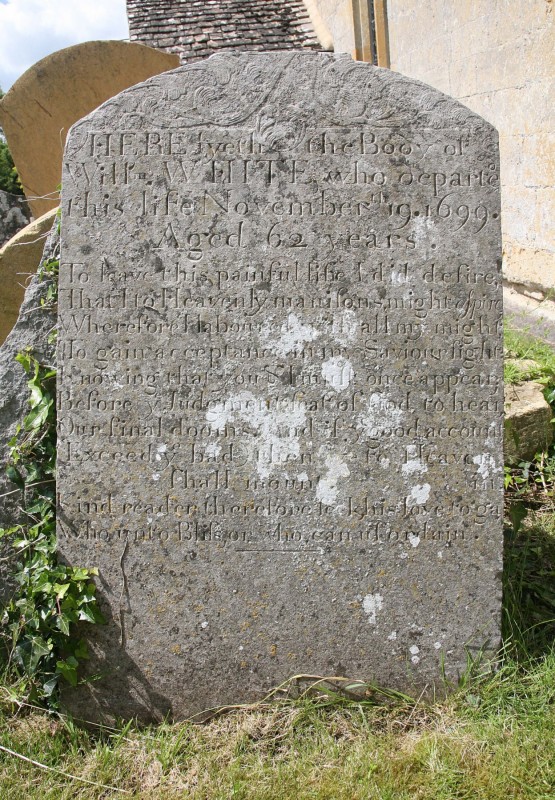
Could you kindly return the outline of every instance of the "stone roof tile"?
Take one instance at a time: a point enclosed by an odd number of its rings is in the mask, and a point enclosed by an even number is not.
[[[200,59],[223,49],[234,50],[295,49],[306,48],[314,50],[322,49],[318,41],[305,6],[302,0],[127,0],[127,11],[131,41],[179,53],[182,63]]]

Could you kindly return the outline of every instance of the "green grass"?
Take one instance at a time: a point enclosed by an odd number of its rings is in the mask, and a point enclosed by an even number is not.
[[[528,334],[511,327],[510,322],[506,322],[504,332],[504,345],[506,353],[505,372],[505,382],[510,384],[522,382],[524,380],[537,380],[555,389],[555,350],[548,344]],[[536,362],[537,367],[528,363],[520,364],[517,361]],[[512,359],[516,359],[516,363],[512,363]]]
[[[118,734],[94,737],[66,722],[35,713],[18,718],[7,714],[1,721],[0,743],[53,769],[74,775],[74,779],[37,768],[4,753],[0,759],[0,793],[9,800],[116,797],[123,790],[142,800],[241,798],[348,800],[375,798],[438,800],[450,799],[553,798],[555,788],[555,657],[552,653],[528,671],[520,671],[512,664],[504,666],[493,679],[442,704],[383,708],[321,708],[309,701],[235,712],[201,726],[188,723],[142,730],[130,728]],[[118,787],[119,792],[98,785]],[[97,784],[82,783],[78,777]]]
[[[497,672],[481,675],[479,668],[471,670],[460,687],[446,699],[435,702],[398,697],[361,703],[335,699],[326,693],[234,710],[200,725],[185,723],[144,728],[128,725],[112,730],[82,729],[63,716],[17,705],[8,688],[0,689],[0,746],[45,765],[47,770],[0,749],[0,797],[5,800],[104,800],[127,796],[143,800],[351,800],[555,800],[555,467],[555,454],[545,454],[533,465],[517,467],[507,497],[503,619],[504,647]],[[555,353],[509,330],[506,345],[517,358],[535,359],[546,386],[555,385]]]
[[[0,694],[0,745],[51,768],[47,771],[0,750],[0,797],[10,800],[54,800],[114,798],[128,796],[148,800],[240,798],[244,800],[415,800],[528,800],[555,799],[555,515],[542,509],[529,511],[515,536],[508,525],[503,629],[506,644],[497,673],[480,677],[477,673],[444,701],[430,702],[394,697],[386,702],[336,702],[325,694],[234,710],[201,725],[186,723],[139,729],[131,724],[115,730],[83,730],[61,715],[20,707],[11,700],[7,690]]]

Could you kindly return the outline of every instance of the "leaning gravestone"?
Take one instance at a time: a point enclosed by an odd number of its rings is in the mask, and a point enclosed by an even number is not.
[[[441,685],[442,670],[455,681],[472,655],[499,644],[502,480],[502,376],[498,135],[488,123],[438,91],[400,75],[330,54],[286,53],[221,56],[159,76],[119,94],[72,128],[64,160],[60,310],[59,547],[65,560],[99,569],[98,587],[108,622],[90,633],[93,657],[88,669],[101,679],[66,696],[67,705],[88,718],[186,716],[211,706],[255,700],[294,674],[344,676],[411,691]]]
[[[30,212],[24,197],[16,195],[0,190],[0,248],[7,242],[20,230],[30,223]]]

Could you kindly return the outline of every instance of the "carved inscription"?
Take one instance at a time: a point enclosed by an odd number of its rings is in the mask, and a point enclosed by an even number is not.
[[[108,106],[78,124],[65,154],[59,348],[61,383],[59,402],[60,537],[62,549],[86,546],[89,553],[121,552],[124,547],[157,549],[163,561],[209,567],[212,553],[231,554],[248,568],[256,554],[326,559],[340,569],[338,559],[366,558],[386,575],[419,553],[439,566],[448,551],[471,563],[473,550],[484,553],[501,516],[502,369],[500,267],[497,257],[499,222],[499,170],[493,129],[470,114],[446,112],[440,122],[419,116],[401,125],[393,112],[375,119],[351,105],[343,123],[315,99],[312,113],[282,106],[283,130],[272,108],[285,71],[264,102],[235,121],[210,124],[194,115],[209,114],[211,100],[190,107],[186,71],[172,124],[157,124],[156,107],[166,113],[171,92],[160,99],[155,90],[131,90],[121,123]],[[235,81],[243,68],[239,59],[231,71]],[[345,67],[345,82],[358,80]],[[203,69],[218,72],[217,59]]]
[[[144,510],[144,502],[117,507],[109,497],[76,502],[86,524],[78,528],[77,536],[147,539],[275,545],[293,541],[333,545],[364,541],[382,543],[413,535],[439,542],[464,540],[464,532],[429,532],[451,486],[471,485],[475,492],[498,484],[501,465],[483,443],[495,449],[500,437],[501,380],[491,365],[500,362],[500,272],[497,264],[475,265],[446,254],[441,243],[457,230],[475,238],[498,218],[496,165],[467,156],[469,133],[463,130],[411,132],[353,126],[309,131],[294,150],[256,142],[251,132],[232,129],[217,138],[202,131],[88,131],[84,151],[95,161],[67,164],[70,195],[64,212],[70,219],[117,224],[119,216],[137,225],[137,242],[129,235],[125,253],[95,252],[91,259],[63,264],[61,361],[77,377],[61,391],[61,459],[65,465],[108,464],[116,470],[141,467],[142,491],[164,499],[158,512]],[[361,522],[380,504],[392,465],[406,475],[406,494],[389,505],[381,533],[365,524],[341,536],[340,521]],[[109,530],[97,518],[105,513],[143,519],[144,527]],[[300,536],[294,527],[309,517],[324,523]],[[256,533],[234,530],[249,516],[258,518]],[[287,516],[290,528],[283,535],[275,519]],[[158,513],[157,524],[145,523],[148,513]],[[362,481],[353,480],[350,469],[355,465]],[[279,200],[264,192],[275,185]],[[204,497],[210,487],[223,496]],[[375,495],[367,496],[370,474]],[[455,502],[451,513],[461,521]],[[284,493],[296,502],[282,503]]]

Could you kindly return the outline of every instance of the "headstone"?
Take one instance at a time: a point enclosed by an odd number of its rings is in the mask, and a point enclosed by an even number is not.
[[[0,293],[0,345],[5,341],[18,319],[26,288],[37,271],[42,258],[46,240],[55,220],[57,209],[53,209],[24,227],[0,249],[0,285],[2,289]]]
[[[164,74],[124,92],[72,127],[65,155],[60,306],[59,547],[65,560],[100,570],[98,586],[108,623],[91,631],[91,672],[101,679],[67,694],[66,704],[84,718],[186,716],[215,705],[257,700],[291,675],[341,676],[417,692],[457,680],[471,655],[494,652],[500,633],[503,381],[502,376],[498,138],[492,126],[438,91],[397,74],[329,54],[281,53],[220,56]]]
[[[124,89],[179,65],[179,56],[138,44],[121,41],[91,41],[61,49],[45,57],[31,67],[16,81],[0,102],[0,121],[7,139],[25,193],[34,216],[38,217],[58,206],[63,149],[67,134],[72,124]]]

